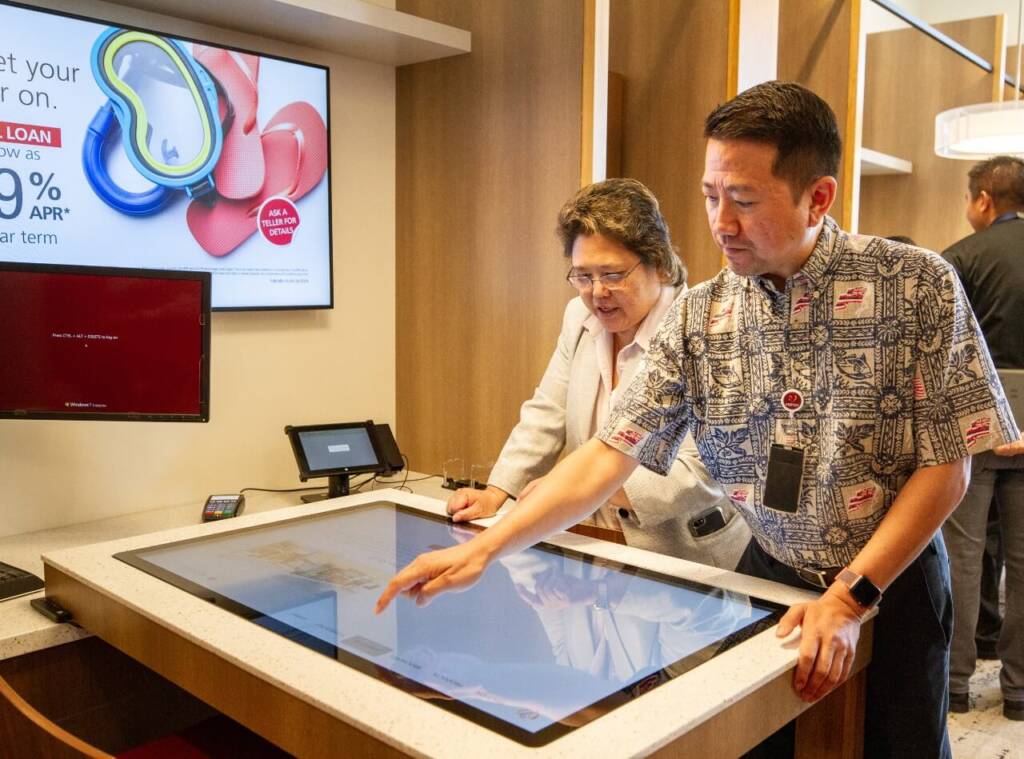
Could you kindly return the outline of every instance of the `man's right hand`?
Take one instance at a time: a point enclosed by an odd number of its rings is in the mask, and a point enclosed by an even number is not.
[[[484,490],[479,490],[472,488],[462,488],[456,491],[449,499],[447,505],[447,511],[455,522],[466,521],[494,516],[508,497],[507,493],[493,486],[489,486]]]
[[[467,590],[477,582],[489,563],[490,555],[477,538],[466,543],[420,555],[392,578],[377,601],[375,613],[380,614],[400,592],[414,599],[417,605],[422,606],[429,604],[433,597],[442,592],[458,592]]]
[[[993,449],[993,451],[996,455],[1006,457],[1011,457],[1024,454],[1024,437],[1022,439],[1003,444]]]

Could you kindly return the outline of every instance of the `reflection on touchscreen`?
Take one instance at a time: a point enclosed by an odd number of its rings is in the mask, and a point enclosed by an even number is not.
[[[378,503],[147,549],[120,558],[277,633],[530,744],[539,745],[684,672],[773,623],[781,608],[739,595],[545,545],[535,546],[491,564],[477,584],[463,592],[442,595],[424,609],[402,595],[380,616],[373,611],[382,583],[411,558],[426,550],[454,546],[473,536],[478,529],[388,503]]]
[[[528,723],[542,717],[549,722],[559,721],[578,709],[579,692],[602,688],[606,684],[589,673],[551,664],[521,664],[489,662],[475,656],[449,651],[437,651],[425,646],[417,646],[398,656],[396,670],[406,667],[415,672],[414,680],[441,694],[442,698],[457,699],[466,702],[481,702],[513,709],[518,719]],[[531,680],[547,682],[553,686],[541,695]],[[430,697],[429,692],[421,692],[423,696]]]
[[[674,587],[669,593],[647,579],[621,571],[613,565],[598,566],[579,562],[566,563],[561,556],[523,553],[500,560],[508,571],[518,594],[536,613],[551,644],[552,653],[559,664],[625,684],[668,666],[721,640],[751,620],[753,611],[747,598],[716,590],[709,594]]]
[[[489,568],[478,585],[463,594],[443,597],[426,609],[415,608],[407,598],[398,601],[400,640],[409,640],[389,659],[388,668],[403,679],[394,683],[425,698],[450,699],[467,703],[532,732],[555,723],[579,725],[599,715],[588,707],[604,699],[623,700],[714,655],[730,635],[764,615],[744,597],[717,590],[697,591],[658,582],[611,563],[602,565],[534,549],[501,559]],[[515,594],[511,599],[522,610],[506,609],[503,623],[514,626],[503,650],[484,656],[469,652],[474,629],[465,612],[500,596],[502,583],[511,584]]]

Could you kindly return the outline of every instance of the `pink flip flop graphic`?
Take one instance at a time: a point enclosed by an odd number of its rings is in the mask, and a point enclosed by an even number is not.
[[[214,180],[217,191],[222,197],[234,199],[249,198],[259,193],[264,183],[265,166],[263,152],[260,146],[260,132],[257,124],[259,56],[231,51],[220,48],[194,44],[193,55],[223,87],[222,97],[227,99],[234,111],[234,117],[224,138],[221,156],[214,170]]]
[[[328,151],[326,125],[314,106],[304,102],[296,102],[285,106],[273,116],[259,137],[265,164],[265,176],[262,188],[254,197],[234,200],[222,197],[212,205],[202,200],[191,201],[185,218],[195,239],[210,255],[221,256],[231,252],[257,231],[256,217],[261,205],[271,197],[280,196],[296,201],[318,185],[326,172]]]

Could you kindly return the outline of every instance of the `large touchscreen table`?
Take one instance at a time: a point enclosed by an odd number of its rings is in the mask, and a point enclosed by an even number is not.
[[[469,539],[477,528],[454,525],[440,517],[388,502],[378,502],[302,518],[118,554],[117,558],[283,635],[527,745],[543,745],[774,624],[784,607],[765,601],[542,544],[493,563],[479,583],[468,592],[442,595],[424,609],[401,597],[380,617],[373,615],[374,602],[391,574],[420,553]]]

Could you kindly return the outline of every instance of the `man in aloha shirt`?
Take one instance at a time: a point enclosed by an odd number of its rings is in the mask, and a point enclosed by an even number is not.
[[[817,600],[791,607],[778,626],[779,638],[801,627],[794,690],[807,702],[819,699],[849,676],[863,618],[877,598],[864,602],[863,588],[882,590],[866,687],[865,756],[951,756],[945,726],[951,605],[948,568],[939,528],[961,499],[969,476],[969,456],[1020,438],[986,348],[954,271],[935,254],[898,243],[844,233],[827,215],[835,199],[841,145],[834,115],[825,102],[798,84],[771,82],[754,87],[716,109],[706,120],[707,145],[703,189],[711,232],[726,258],[727,270],[681,295],[653,341],[643,368],[598,436],[561,461],[506,517],[465,544],[421,555],[392,579],[377,604],[380,611],[401,591],[426,604],[436,593],[472,586],[493,558],[515,552],[579,520],[610,496],[638,464],[663,473],[687,432],[692,430],[703,462],[746,517],[754,536],[737,570],[824,592]],[[771,445],[800,452],[799,491],[791,503],[763,502]]]

